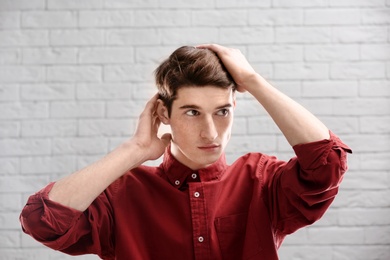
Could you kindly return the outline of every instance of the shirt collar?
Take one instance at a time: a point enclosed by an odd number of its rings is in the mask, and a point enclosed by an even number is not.
[[[169,145],[166,149],[164,155],[163,161],[161,166],[169,181],[173,186],[179,189],[184,187],[188,185],[187,182],[192,181],[200,181],[205,182],[220,179],[224,172],[227,167],[225,156],[223,153],[220,158],[215,162],[211,165],[205,168],[194,171],[185,165],[179,162],[171,153]],[[195,179],[193,174],[199,176]]]

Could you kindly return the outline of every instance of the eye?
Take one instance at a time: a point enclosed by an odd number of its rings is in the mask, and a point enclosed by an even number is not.
[[[222,109],[218,111],[217,114],[218,115],[223,116],[227,116],[229,113],[230,112],[229,109]]]
[[[185,114],[189,116],[195,116],[199,115],[199,112],[196,110],[188,110]]]

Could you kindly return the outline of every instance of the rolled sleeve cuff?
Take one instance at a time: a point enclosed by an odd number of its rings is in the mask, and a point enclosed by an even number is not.
[[[331,138],[309,143],[300,144],[293,146],[294,151],[297,156],[300,165],[304,169],[312,170],[327,164],[328,162],[329,153],[333,150],[340,151],[340,158],[346,166],[346,153],[352,153],[352,150],[337,137],[333,132],[329,131]]]

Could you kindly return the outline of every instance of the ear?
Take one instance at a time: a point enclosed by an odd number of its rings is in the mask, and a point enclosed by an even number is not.
[[[158,99],[157,102],[157,106],[156,111],[157,115],[162,123],[166,125],[170,124],[169,123],[169,118],[168,111],[167,107],[166,107],[161,99]]]

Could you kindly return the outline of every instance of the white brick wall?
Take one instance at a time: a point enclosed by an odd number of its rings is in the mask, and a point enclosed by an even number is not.
[[[345,177],[338,196],[330,209],[319,222],[288,237],[280,250],[281,259],[312,260],[344,260],[390,259],[390,25],[390,0],[265,0],[260,1],[238,0],[193,1],[151,0],[0,0],[0,259],[70,259],[70,257],[45,248],[21,232],[17,217],[28,196],[46,184],[94,161],[130,136],[135,127],[137,116],[148,98],[154,93],[152,73],[157,64],[180,45],[214,42],[240,48],[256,69],[283,91],[307,107],[353,148],[354,152],[349,161],[350,170]],[[230,161],[249,150],[260,150],[287,159],[292,155],[290,148],[271,120],[248,94],[239,95],[233,137],[226,154]],[[93,256],[83,256],[78,259],[97,259]]]

